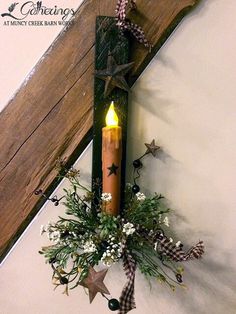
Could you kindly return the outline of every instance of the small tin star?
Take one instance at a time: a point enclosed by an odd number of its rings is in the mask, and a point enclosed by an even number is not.
[[[89,299],[91,304],[93,300],[98,292],[106,294],[110,294],[107,288],[103,282],[104,279],[108,270],[107,269],[97,272],[95,271],[93,267],[90,267],[89,270],[88,276],[83,280],[80,283],[81,286],[88,288],[89,292]]]
[[[146,143],[145,144],[146,148],[147,146],[147,150],[145,154],[149,154],[150,153],[155,157],[157,153],[157,152],[160,148],[160,146],[157,146],[155,143],[155,141],[154,138],[150,144]]]

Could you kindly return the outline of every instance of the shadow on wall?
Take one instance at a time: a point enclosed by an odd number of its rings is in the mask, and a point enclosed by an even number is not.
[[[190,314],[212,314],[235,313],[236,305],[235,293],[236,287],[234,269],[228,265],[230,261],[232,262],[233,256],[227,256],[227,261],[215,259],[214,254],[216,248],[211,247],[207,249],[207,253],[201,261],[193,261],[183,264],[185,270],[184,279],[188,289],[176,288],[176,292],[172,292],[168,287],[153,280],[151,286],[151,290],[147,282],[145,283],[144,277],[138,273],[136,279],[136,291],[137,309],[141,308],[147,314],[150,307],[145,310],[145,304],[149,304],[152,309],[157,309],[151,313],[175,314],[173,313]],[[223,251],[220,251],[221,255],[225,255]]]
[[[202,239],[204,239],[205,247],[205,253],[203,257],[200,261],[192,261],[184,263],[183,264],[185,271],[184,277],[186,285],[188,286],[187,295],[183,300],[181,291],[178,298],[183,309],[183,313],[211,314],[220,313],[235,313],[236,305],[236,280],[235,282],[236,274],[234,267],[235,261],[234,252],[224,249],[223,236],[221,243],[216,242],[214,233],[204,231],[195,231],[191,229],[191,225],[185,217],[174,212],[174,219],[171,220],[176,227],[174,231],[178,231],[173,236],[175,239],[177,235],[183,240],[183,243],[190,245],[194,244],[193,240],[197,241],[200,234]]]
[[[134,96],[133,93],[130,98],[130,102],[131,104],[138,103],[142,106],[144,106],[147,111],[153,115],[159,118],[165,122],[170,124],[170,120],[168,116],[168,111],[170,106],[173,106],[173,100],[169,99],[164,99],[161,95],[161,91],[155,86],[150,86],[150,85],[146,87],[142,85],[138,82],[135,88],[135,92]],[[150,95],[152,92],[152,97],[150,100]]]

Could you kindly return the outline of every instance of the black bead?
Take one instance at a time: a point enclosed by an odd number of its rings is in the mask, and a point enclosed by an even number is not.
[[[141,168],[143,166],[141,161],[139,160],[141,159],[136,159],[138,160],[134,160],[133,163],[134,168]]]
[[[111,298],[108,302],[108,306],[111,311],[115,311],[119,309],[120,308],[120,304],[118,300],[113,298],[112,300]]]
[[[54,201],[54,206],[58,206],[59,205],[59,201],[57,200],[58,201]]]
[[[100,245],[100,247],[102,251],[106,251],[106,250],[109,245],[110,244],[106,241],[102,241]]]
[[[139,192],[140,191],[140,187],[136,184],[134,186],[133,184],[132,191],[134,194],[135,194]]]
[[[65,238],[65,237],[69,236],[69,231],[67,230],[62,233],[61,234],[61,238]]]
[[[68,279],[65,277],[60,277],[60,283],[64,285],[64,284],[68,284]]]

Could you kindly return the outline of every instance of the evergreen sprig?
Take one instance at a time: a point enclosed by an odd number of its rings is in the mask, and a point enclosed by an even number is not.
[[[116,217],[106,214],[103,210],[106,202],[101,197],[96,208],[96,215],[92,209],[92,205],[94,201],[94,195],[89,189],[81,184],[78,171],[72,169],[68,171],[60,171],[60,175],[69,179],[71,185],[70,189],[64,189],[65,195],[63,203],[65,207],[65,217],[60,217],[56,223],[51,223],[41,228],[41,233],[45,233],[52,243],[50,246],[44,247],[39,253],[44,255],[46,262],[50,264],[53,270],[53,281],[56,287],[62,285],[66,286],[65,293],[68,293],[68,288],[72,289],[78,286],[81,281],[86,277],[90,266],[98,265],[101,262],[108,266],[110,266],[121,259],[124,246],[130,253],[136,262],[141,272],[149,279],[154,278],[169,285],[170,288],[174,289],[175,284],[183,285],[180,281],[176,280],[176,275],[182,276],[183,268],[175,266],[166,256],[162,256],[155,246],[155,242],[152,235],[165,227],[165,220],[170,210],[166,205],[165,201],[162,195],[156,195],[147,198],[143,193],[134,194],[130,185],[126,186],[124,207],[121,211],[121,215]]]

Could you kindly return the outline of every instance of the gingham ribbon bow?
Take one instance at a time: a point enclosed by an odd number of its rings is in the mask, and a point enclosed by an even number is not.
[[[190,259],[196,258],[197,259],[201,257],[203,255],[204,251],[204,245],[203,241],[199,241],[196,245],[186,252],[183,251],[181,247],[178,247],[171,242],[168,238],[164,236],[160,241],[158,244],[158,249],[161,254],[165,255],[172,259],[172,260],[177,262],[186,261]]]
[[[130,255],[126,252],[124,252],[123,257],[123,265],[125,273],[128,279],[128,280],[123,289],[121,294],[120,301],[120,308],[118,314],[125,314],[131,310],[135,308],[136,308],[134,296],[134,284],[136,267],[136,263],[132,257],[131,255]]]
[[[152,45],[147,40],[144,32],[140,26],[136,24],[129,21],[126,17],[126,12],[129,1],[129,0],[119,0],[117,1],[116,10],[116,17],[118,29],[119,28],[122,32],[126,31],[130,31],[133,36],[137,39],[137,41],[144,45],[146,47],[150,49],[152,48]],[[130,2],[131,8],[136,8],[136,5],[134,0],[130,0]]]
[[[171,239],[166,236],[162,230],[158,230],[157,232],[151,232],[151,233],[146,229],[144,227],[136,226],[139,231],[140,235],[146,239],[151,245],[154,245],[155,250],[164,255],[177,262],[186,261],[190,259],[197,258],[195,259],[201,258],[204,253],[204,245],[203,241],[199,241],[196,245],[192,247],[186,252],[182,250],[182,245],[180,246],[176,246]]]

